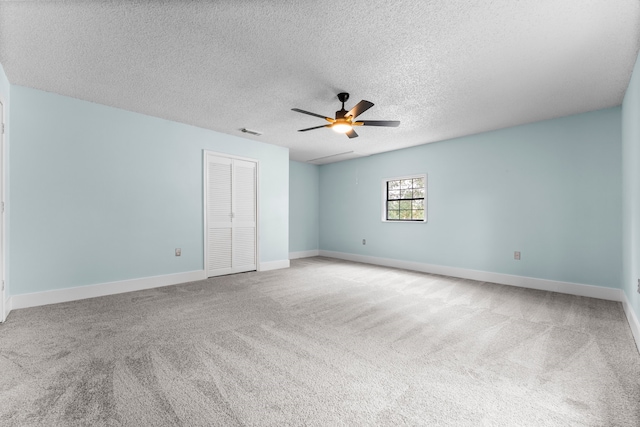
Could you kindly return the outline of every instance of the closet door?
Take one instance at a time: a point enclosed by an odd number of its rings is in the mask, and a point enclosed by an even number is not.
[[[224,157],[207,153],[205,162],[206,172],[206,192],[205,196],[206,218],[206,268],[208,277],[254,270],[257,270],[257,163],[249,161]]]
[[[257,270],[256,253],[256,229],[257,222],[256,201],[257,197],[256,186],[256,163],[242,160],[233,160],[232,223],[232,263],[234,272]]]
[[[228,274],[232,272],[232,177],[233,163],[231,159],[211,155],[207,154],[206,165],[206,182],[207,186],[206,201],[207,226],[206,235],[207,253],[206,268],[208,277],[221,274]]]

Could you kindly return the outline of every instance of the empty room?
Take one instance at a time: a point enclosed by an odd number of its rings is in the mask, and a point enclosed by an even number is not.
[[[0,426],[640,426],[640,4],[637,0],[355,2],[270,1],[0,1]]]

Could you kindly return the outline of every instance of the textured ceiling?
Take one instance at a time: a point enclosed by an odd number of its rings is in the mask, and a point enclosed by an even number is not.
[[[332,1],[226,1],[207,2],[173,1],[4,1],[0,2],[0,60],[11,83],[26,86],[288,147],[293,160],[303,161],[350,152],[315,162],[323,163],[618,105],[622,102],[639,46],[640,6],[638,0],[550,0]],[[327,123],[320,119],[290,111],[295,107],[333,117],[340,106],[335,95],[343,90],[351,94],[347,109],[363,98],[377,104],[358,118],[373,120],[401,120],[400,128],[358,127],[359,138],[351,139],[325,128],[300,134],[295,130]],[[263,132],[259,138],[241,133],[241,127]]]

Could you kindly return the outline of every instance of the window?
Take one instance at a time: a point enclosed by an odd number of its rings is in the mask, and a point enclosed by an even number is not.
[[[382,221],[425,222],[427,218],[426,193],[427,176],[423,174],[389,179],[383,180],[383,210]]]

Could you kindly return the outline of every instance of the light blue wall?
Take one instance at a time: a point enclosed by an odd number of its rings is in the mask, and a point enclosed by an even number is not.
[[[640,296],[637,292],[637,282],[640,277],[640,60],[638,58],[622,106],[622,175],[623,191],[623,265],[622,288],[636,314],[640,319]]]
[[[500,130],[322,166],[320,170],[320,249],[554,280],[619,288],[621,280],[621,111],[619,107]],[[381,218],[382,179],[417,173],[428,173],[428,223],[382,223]],[[522,261],[513,260],[514,251],[522,251]],[[362,245],[362,239],[367,239],[367,246]]]
[[[260,262],[288,260],[288,149],[62,96],[12,85],[12,134],[11,175],[13,220],[11,224],[12,242],[11,273],[12,295],[203,269],[203,149],[258,159],[260,163]],[[174,248],[182,247],[182,257],[174,257]]]
[[[0,98],[3,102],[5,113],[5,148],[4,153],[6,157],[4,162],[5,172],[5,201],[6,205],[5,212],[5,267],[5,296],[10,295],[11,287],[9,259],[10,261],[10,229],[9,231],[11,203],[10,202],[10,184],[9,163],[8,159],[10,151],[10,139],[11,128],[10,124],[11,108],[11,86],[2,66],[0,63]]]
[[[290,182],[289,187],[289,217],[290,221],[289,244],[289,252],[318,250],[319,246],[319,167],[315,165],[291,161],[289,167]]]

